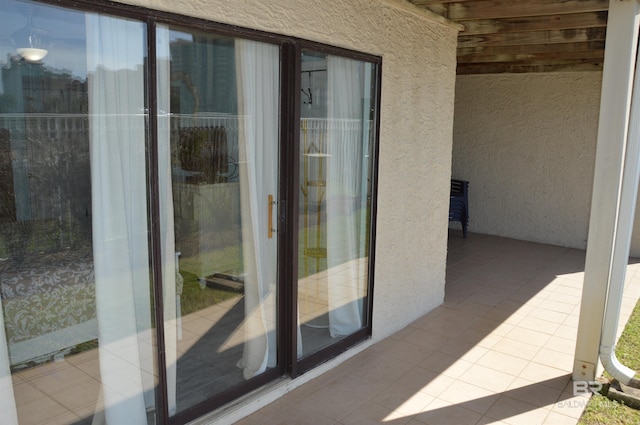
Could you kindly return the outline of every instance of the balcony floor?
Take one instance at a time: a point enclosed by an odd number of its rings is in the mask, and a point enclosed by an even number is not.
[[[574,396],[571,378],[584,268],[585,251],[471,233],[465,241],[455,230],[449,237],[445,303],[395,334],[372,346],[332,370],[305,384],[238,423],[244,425],[269,424],[390,424],[394,425],[445,424],[471,425],[498,424],[576,424],[586,404],[586,396]],[[640,263],[632,258],[627,271],[627,282],[619,329],[623,328],[640,295]]]

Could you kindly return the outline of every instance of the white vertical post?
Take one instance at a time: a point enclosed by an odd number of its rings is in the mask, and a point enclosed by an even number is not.
[[[586,258],[584,282],[573,372],[573,380],[594,380],[599,373],[599,353],[606,298],[613,269],[614,248],[617,231],[631,232],[629,226],[619,222],[622,191],[622,180],[627,143],[638,36],[638,16],[640,8],[637,0],[611,0],[609,7],[597,145],[589,234]]]

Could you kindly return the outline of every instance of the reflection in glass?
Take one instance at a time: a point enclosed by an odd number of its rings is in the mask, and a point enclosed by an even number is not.
[[[316,352],[355,332],[364,326],[367,290],[369,198],[369,154],[372,123],[369,115],[372,107],[372,81],[373,65],[365,62],[307,51],[302,52],[301,136],[300,179],[301,183],[300,212],[298,289],[302,347],[301,357]]]
[[[174,241],[174,247],[166,244],[162,262],[175,261],[178,286],[176,312],[177,351],[174,359],[167,359],[167,374],[176,374],[176,413],[223,393],[276,366],[276,262],[277,238],[269,234],[268,209],[277,207],[268,203],[269,195],[277,200],[278,158],[279,51],[277,46],[161,26],[157,31],[158,72],[160,175],[161,208],[162,234]],[[165,330],[174,327],[173,321],[166,321]]]
[[[40,60],[25,60],[11,43],[0,42],[0,287],[2,298],[0,309],[0,423],[36,424],[51,420],[60,423],[154,423],[155,396],[154,343],[152,335],[147,206],[145,99],[145,24],[28,2],[7,0],[0,4],[0,26],[3,36],[13,34],[29,23],[56,39]]]

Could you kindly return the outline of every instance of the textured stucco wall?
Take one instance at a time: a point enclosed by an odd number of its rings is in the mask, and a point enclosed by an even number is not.
[[[470,181],[470,231],[577,248],[586,248],[594,167],[602,73],[597,72],[575,73],[515,74],[476,76],[460,76],[457,81],[456,93],[452,176]]]
[[[437,21],[407,2],[398,0],[172,0],[127,0],[128,3],[276,33],[289,35],[383,56],[380,152],[374,308],[374,340],[384,337],[406,325],[442,302],[444,291],[447,227],[448,189],[450,176],[455,78],[455,53],[457,28]]]

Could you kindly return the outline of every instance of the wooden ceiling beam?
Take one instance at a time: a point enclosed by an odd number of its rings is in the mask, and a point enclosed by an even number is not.
[[[586,52],[592,50],[604,51],[605,43],[603,39],[598,41],[572,43],[561,43],[549,44],[527,45],[499,46],[485,46],[461,47],[457,49],[457,56],[461,57],[469,55],[486,55],[511,54],[538,53],[561,52]]]
[[[464,26],[464,30],[459,33],[457,50],[458,66],[457,71],[459,75],[472,74],[571,71],[602,71],[609,4],[608,0],[407,0],[418,7],[429,10]]]
[[[566,0],[562,1],[554,0],[479,0],[473,1],[446,3],[437,3],[423,6],[440,14],[446,8],[445,17],[461,23],[465,20],[517,18],[531,16],[539,16],[595,12],[608,10],[609,0]]]
[[[571,43],[604,40],[606,35],[606,28],[586,28],[584,29],[556,30],[542,31],[534,31],[518,33],[490,34],[466,36],[462,35],[458,36],[458,47],[491,46],[526,45],[564,43]]]
[[[597,27],[605,28],[607,24],[607,11],[557,15],[499,19],[464,21],[462,23],[466,29],[459,34],[466,35],[518,32],[548,30],[554,30]]]
[[[577,71],[602,71],[602,62],[577,62],[569,62],[567,63],[535,64],[524,65],[526,64],[502,64],[498,63],[482,64],[473,64],[459,65],[457,68],[457,75],[485,74],[518,73],[560,72]]]
[[[504,54],[488,55],[483,54],[462,56],[458,56],[458,64],[487,63],[504,63],[508,62],[513,63],[538,63],[543,64],[553,62],[562,63],[568,61],[577,61],[600,62],[604,60],[604,51],[590,50],[592,51],[556,52]]]

